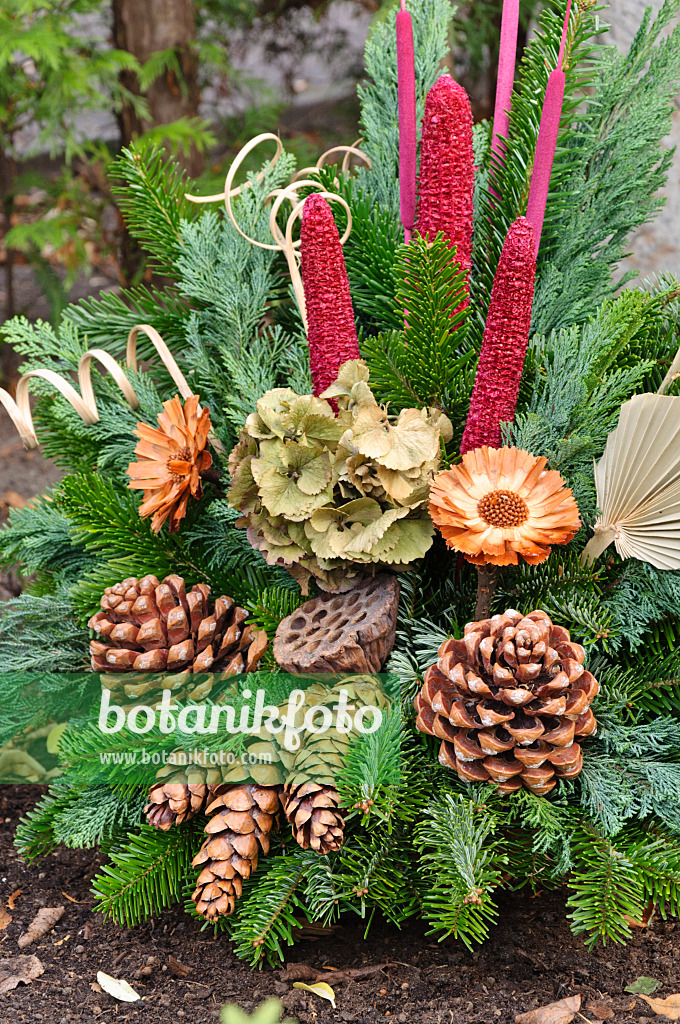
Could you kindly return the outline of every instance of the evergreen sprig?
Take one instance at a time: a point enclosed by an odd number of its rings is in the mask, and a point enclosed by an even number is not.
[[[497,919],[497,909],[491,894],[501,885],[502,868],[507,859],[502,850],[487,841],[497,825],[494,817],[461,795],[445,794],[428,807],[423,821],[415,827],[416,846],[420,855],[422,914],[431,926],[431,932],[439,935],[440,939],[452,934],[470,948],[487,937],[489,925]]]
[[[398,282],[395,298],[396,308],[405,321],[403,330],[363,339],[362,350],[371,371],[371,386],[378,397],[395,409],[418,406],[442,406],[460,425],[472,387],[475,353],[468,347],[466,327],[468,312],[464,277],[447,242],[439,234],[433,242],[417,239],[398,248],[395,265]]]
[[[144,245],[146,251],[153,256],[153,267],[157,273],[175,276],[176,262],[182,248],[181,221],[194,215],[196,209],[184,198],[189,186],[186,176],[177,163],[169,162],[163,149],[157,145],[134,144],[123,151],[113,162],[109,172],[112,179],[121,181],[112,188],[130,233]]]
[[[143,824],[136,834],[130,834],[126,844],[117,846],[111,851],[109,861],[93,881],[93,891],[98,901],[95,909],[126,927],[133,927],[150,915],[157,914],[181,899],[185,882],[191,871],[191,861],[200,846],[201,831],[206,819],[198,817],[180,826],[176,826],[166,832]]]

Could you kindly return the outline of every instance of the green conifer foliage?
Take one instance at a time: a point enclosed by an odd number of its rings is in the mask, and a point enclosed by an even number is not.
[[[658,389],[678,349],[678,283],[670,279],[619,292],[614,273],[632,231],[655,214],[669,159],[661,148],[680,69],[679,0],[666,0],[656,20],[647,14],[630,52],[621,55],[595,41],[601,27],[586,3],[573,12],[564,114],[538,265],[534,320],[515,421],[505,425],[505,440],[549,460],[575,494],[584,526],[572,541],[538,565],[502,569],[491,611],[543,609],[586,648],[587,667],[600,681],[597,734],[583,741],[584,768],[578,778],[560,781],[548,798],[462,783],[437,761],[437,742],[414,731],[413,699],[441,644],[473,618],[477,571],[435,539],[428,553],[399,574],[401,590],[395,645],[387,667],[390,707],[380,731],[352,739],[337,781],[345,823],[345,845],[323,858],[297,847],[285,825],[245,887],[232,918],[217,923],[239,955],[254,965],[280,962],[310,920],[328,926],[353,913],[370,925],[377,913],[397,925],[418,914],[438,938],[451,934],[470,947],[484,939],[497,918],[500,887],[568,885],[571,927],[589,943],[626,940],[633,919],[651,899],[661,915],[677,915],[680,896],[680,573],[621,558],[612,547],[591,566],[580,559],[597,514],[593,470],[625,400]],[[102,738],[95,716],[101,680],[88,673],[88,623],[105,587],[131,576],[176,574],[233,598],[269,636],[304,601],[295,580],[252,548],[227,500],[230,448],[264,392],[279,387],[310,393],[307,347],[280,253],[251,246],[218,209],[188,203],[182,174],[154,148],[130,148],[114,166],[127,223],[167,282],[161,288],[144,286],[70,306],[57,328],[16,318],[4,331],[30,370],[43,365],[72,378],[86,349],[99,345],[123,361],[127,332],[140,322],[159,329],[214,425],[213,466],[201,500],[192,502],[177,534],[153,533],[125,476],[140,420],[150,424],[177,388],[150,345],[140,337],[141,371],[126,371],[141,403],[133,413],[108,374],[92,372],[99,422],[88,426],[46,382],[31,383],[35,420],[43,450],[68,471],[55,491],[13,514],[0,533],[0,566],[19,566],[27,581],[23,595],[5,606],[0,621],[0,744],[53,720],[69,722],[60,742],[61,777],[20,827],[16,845],[31,860],[58,845],[102,845],[110,859],[94,883],[99,909],[128,927],[190,896],[204,818],[161,832],[141,822],[145,788],[132,767],[122,764],[113,785],[98,756],[145,748],[159,754],[175,748],[173,736],[124,732]],[[362,350],[376,395],[394,413],[409,407],[442,409],[453,421],[454,438],[441,452],[444,465],[456,462],[495,269],[507,227],[525,209],[543,92],[559,46],[563,5],[548,4],[524,57],[513,102],[507,160],[491,167],[488,124],[475,127],[475,229],[469,305],[460,311],[463,280],[442,238],[403,246],[398,214],[397,97],[393,8],[381,14],[368,40],[367,81],[361,91],[364,149],[373,164],[353,175],[329,166],[317,174],[320,185],[347,200],[354,227],[344,251]],[[451,10],[448,0],[409,0],[415,28],[418,110],[439,71]],[[284,153],[274,167],[266,164],[233,201],[237,221],[252,238],[269,239],[269,193],[288,184],[295,162]],[[303,681],[283,675],[269,653],[258,672],[229,692],[239,714],[246,690],[261,688],[276,707]],[[244,737],[205,736],[206,749],[242,753]]]

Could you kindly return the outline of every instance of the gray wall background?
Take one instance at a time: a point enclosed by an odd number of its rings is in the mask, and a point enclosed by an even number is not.
[[[664,193],[666,202],[664,208],[654,222],[641,228],[631,240],[630,249],[632,254],[627,261],[627,265],[640,271],[641,278],[667,270],[680,277],[680,96],[677,96],[672,133],[664,143],[669,147],[678,147]],[[609,12],[602,12],[612,26],[605,38],[623,48],[628,49],[646,9],[650,5],[656,13],[661,7],[662,0],[612,0]]]

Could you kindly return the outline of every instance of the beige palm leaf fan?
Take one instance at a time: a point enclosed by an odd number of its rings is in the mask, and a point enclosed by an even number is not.
[[[623,559],[633,557],[665,570],[680,569],[680,397],[671,397],[661,394],[642,394],[634,397],[622,406],[618,425],[608,438],[603,456],[594,471],[598,506],[602,513],[595,525],[593,535],[583,552],[583,561],[593,561],[613,542],[618,553]]]

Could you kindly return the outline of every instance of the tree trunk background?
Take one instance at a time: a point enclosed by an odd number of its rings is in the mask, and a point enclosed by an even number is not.
[[[127,145],[135,137],[151,127],[166,124],[186,116],[197,117],[200,97],[198,85],[198,66],[193,46],[196,36],[196,30],[192,0],[112,0],[114,46],[132,53],[143,64],[153,52],[171,49],[176,51],[184,79],[184,87],[173,72],[167,72],[151,84],[146,95],[151,118],[149,122],[141,121],[130,106],[124,107],[119,117],[122,144]],[[202,172],[204,157],[194,149],[182,162],[189,174],[194,177]],[[124,71],[121,77],[124,84],[131,91],[140,94],[136,76]]]

